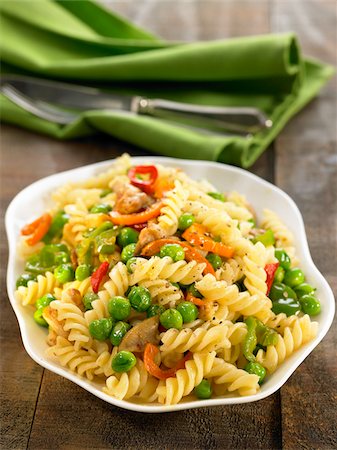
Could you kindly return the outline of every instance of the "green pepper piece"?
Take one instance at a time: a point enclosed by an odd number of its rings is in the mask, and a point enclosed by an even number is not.
[[[276,345],[278,340],[278,335],[276,331],[270,328],[263,324],[260,320],[256,319],[257,325],[256,329],[258,344],[264,346],[262,347],[266,347],[270,345]]]
[[[288,316],[294,315],[295,314],[301,310],[301,308],[300,303],[296,300],[292,298],[281,298],[273,302],[272,311],[276,314],[284,313]]]
[[[105,197],[112,192],[112,190],[107,188],[108,189],[103,189],[100,195],[100,198],[104,198]]]
[[[92,207],[89,212],[92,214],[96,214],[101,213],[106,214],[112,210],[112,206],[111,205],[102,203],[103,204],[97,204]]]
[[[279,266],[275,272],[274,277],[274,282],[282,282],[284,278],[285,273],[285,269],[284,271],[283,267]]]
[[[253,353],[254,350],[257,344],[257,338],[256,331],[257,323],[257,319],[251,316],[250,316],[245,319],[245,321],[247,328],[247,333],[245,338],[243,342],[243,353],[245,357],[248,361],[253,362],[255,361],[255,357]]]
[[[217,192],[208,192],[207,194],[211,197],[222,202],[225,202],[226,200],[226,198],[224,194]]]
[[[253,243],[261,242],[265,247],[276,244],[275,243],[275,238],[273,233],[271,229],[267,229],[263,234],[260,234],[254,237],[252,240]]]
[[[34,254],[27,259],[25,266],[25,271],[31,273],[35,275],[42,274],[44,274],[46,270],[45,268],[41,266],[40,258],[38,254]]]
[[[70,256],[69,251],[67,246],[63,244],[49,244],[44,246],[41,250],[39,254],[41,266],[49,269],[50,270],[54,269],[58,265],[70,262]]]
[[[29,281],[36,281],[36,279],[37,279],[35,275],[28,273],[24,273],[17,279],[16,284],[16,288],[17,288],[21,286],[27,287]]]
[[[110,229],[100,233],[97,237],[96,235],[95,240],[96,248],[98,253],[106,254],[110,254],[114,253],[115,249],[116,236],[116,232],[114,229]]]
[[[272,285],[269,295],[269,297],[272,301],[273,302],[279,300],[277,299],[286,298],[284,299],[291,298],[297,300],[297,296],[295,292],[292,288],[282,283],[277,282]]]
[[[56,213],[52,220],[51,225],[48,231],[42,240],[44,243],[49,244],[54,238],[58,238],[61,237],[64,226],[69,220],[69,215],[67,214],[62,210]]]
[[[280,266],[286,270],[290,269],[291,265],[291,260],[288,254],[282,249],[276,249],[275,252],[275,256],[278,260],[280,264]]]
[[[104,222],[98,227],[88,233],[86,237],[89,238],[93,239],[94,238],[100,234],[106,231],[114,228],[114,226],[111,221],[107,221],[105,222]]]

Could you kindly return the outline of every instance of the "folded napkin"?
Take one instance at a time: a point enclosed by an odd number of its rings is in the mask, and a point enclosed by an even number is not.
[[[249,167],[269,145],[291,117],[315,96],[334,71],[332,67],[319,62],[303,58],[296,37],[292,34],[267,35],[196,43],[165,42],[88,0],[69,0],[65,1],[39,0],[21,1],[13,0],[9,2],[0,2],[0,10],[2,17],[2,36],[0,47],[2,58],[2,72],[21,73],[90,85],[101,85],[113,92],[142,95],[154,98],[162,98],[197,104],[221,106],[252,106],[262,109],[273,122],[273,127],[262,131],[251,137],[244,137],[209,134],[186,128],[170,121],[122,112],[97,110],[84,112],[70,125],[58,125],[36,117],[20,108],[4,97],[0,95],[1,120],[62,139],[67,139],[104,132],[158,154],[184,158],[212,160]]]

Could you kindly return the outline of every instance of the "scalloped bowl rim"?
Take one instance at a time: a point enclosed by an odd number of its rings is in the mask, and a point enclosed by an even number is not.
[[[51,175],[33,183],[17,194],[8,207],[5,218],[6,230],[9,243],[9,256],[7,274],[7,288],[10,301],[18,321],[24,346],[28,354],[40,365],[47,369],[72,381],[104,401],[119,407],[139,412],[154,413],[159,413],[219,405],[238,404],[261,400],[277,391],[287,380],[310,353],[320,342],[328,331],[333,320],[335,308],[334,296],[327,282],[314,264],[310,254],[303,221],[300,211],[292,199],[284,191],[261,178],[241,168],[213,162],[194,160],[187,160],[162,157],[131,157],[134,163],[156,163],[182,167],[191,175],[198,172],[219,188],[232,189],[245,194],[255,208],[261,200],[260,212],[263,207],[268,207],[281,214],[285,209],[290,216],[287,215],[288,225],[295,236],[296,248],[301,258],[301,264],[310,283],[317,287],[318,296],[322,304],[322,311],[320,315],[313,319],[319,321],[319,330],[316,338],[303,346],[287,359],[266,382],[257,394],[245,397],[238,396],[217,398],[206,400],[192,400],[173,405],[166,405],[135,403],[129,401],[116,399],[107,395],[94,383],[73,373],[68,369],[45,357],[42,350],[34,348],[37,341],[33,341],[31,335],[44,333],[32,328],[32,317],[27,315],[30,309],[22,306],[16,299],[14,295],[15,281],[19,273],[18,267],[22,264],[16,254],[17,237],[21,226],[35,215],[41,213],[46,200],[40,194],[49,194],[51,190],[67,182],[82,180],[102,171],[113,163],[114,159],[88,165]],[[210,172],[222,179],[218,182],[210,178]],[[29,213],[22,213],[19,209],[29,206]],[[48,346],[44,343],[44,349]]]

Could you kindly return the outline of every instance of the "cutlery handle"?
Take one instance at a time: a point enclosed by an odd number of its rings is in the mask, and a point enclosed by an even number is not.
[[[133,106],[134,112],[164,119],[182,122],[186,124],[202,128],[207,128],[216,131],[243,133],[255,133],[265,128],[271,128],[272,122],[267,118],[263,112],[256,108],[250,107],[228,107],[206,106],[183,103],[160,99],[149,99],[142,97],[136,97]]]

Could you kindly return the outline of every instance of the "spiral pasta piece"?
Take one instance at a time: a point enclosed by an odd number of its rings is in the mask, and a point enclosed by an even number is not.
[[[181,183],[177,180],[175,183],[175,188],[169,191],[163,201],[164,206],[162,207],[160,216],[158,218],[158,224],[162,229],[165,236],[170,236],[174,234],[177,230],[178,226],[178,220],[182,213],[182,210],[187,199],[188,195],[187,191],[183,187]]]
[[[97,359],[97,363],[98,367],[95,371],[96,376],[97,375],[103,375],[106,377],[113,376],[114,372],[111,365],[112,361],[113,357],[114,358],[118,351],[118,347],[113,347],[111,353],[108,349],[101,351]]]
[[[128,274],[126,266],[122,262],[118,262],[109,273],[109,280],[104,283],[102,290],[98,292],[99,298],[92,302],[92,310],[86,311],[85,313],[85,317],[89,326],[91,321],[109,316],[108,309],[108,304],[111,297],[118,296],[123,296],[129,285],[128,280]]]
[[[272,315],[271,309],[272,303],[267,297],[261,298],[258,296],[251,296],[247,291],[243,292],[239,292],[238,287],[234,285],[227,286],[226,282],[221,281],[217,281],[213,275],[207,274],[201,281],[196,283],[196,289],[208,300],[218,302],[219,308],[227,308],[231,311],[246,316],[254,315],[261,320],[265,320]],[[214,316],[217,317],[217,311]]]
[[[234,283],[239,280],[244,276],[243,267],[243,262],[242,258],[238,257],[234,257],[229,259],[224,263],[222,265],[216,272],[216,279],[219,281],[225,281],[228,285]]]
[[[66,339],[58,335],[55,345],[46,350],[47,356],[54,357],[59,361],[62,366],[68,367],[71,371],[76,372],[81,376],[86,376],[89,380],[93,380],[94,376],[94,373],[98,366],[97,363],[97,352],[92,349],[85,350],[85,349],[76,350],[74,346]]]
[[[20,300],[24,306],[29,304],[33,304],[41,297],[48,293],[53,293],[54,289],[58,284],[58,283],[53,273],[50,272],[46,272],[45,275],[37,275],[37,281],[28,281],[27,287],[23,286],[19,286],[19,287],[15,292],[16,295]]]
[[[148,398],[150,402],[156,399],[155,387],[158,385],[158,380],[154,380],[147,372],[142,361],[138,357],[137,364],[128,372],[124,372],[119,378],[114,375],[110,376],[106,381],[106,386],[102,390],[109,395],[121,400],[122,399],[128,399],[133,396],[138,395],[143,398]],[[147,386],[150,377],[151,379],[150,386]],[[153,390],[152,395],[151,390]]]
[[[205,263],[198,263],[195,261],[190,261],[188,264],[185,260],[175,262],[169,257],[160,258],[155,256],[148,260],[141,258],[137,258],[137,262],[133,265],[133,272],[129,277],[129,284],[132,286],[145,280],[154,280],[158,278],[166,279],[172,282],[180,282],[184,284],[190,284],[202,278],[202,273],[205,267]]]
[[[213,365],[209,372],[206,375],[207,378],[211,378],[214,383],[217,384],[224,385],[224,386],[228,392],[232,392],[237,391],[241,395],[255,395],[259,388],[259,377],[256,375],[247,373],[246,371],[239,369],[234,365],[226,362],[220,358],[215,358]]]
[[[156,280],[146,280],[139,283],[139,286],[142,286],[148,289],[151,295],[152,303],[156,303],[166,307],[174,308],[178,302],[183,299],[183,295],[181,290],[168,281],[163,279],[158,279]]]
[[[282,247],[280,248],[289,247],[293,245],[293,235],[281,220],[278,215],[274,212],[268,209],[263,209],[263,216],[262,220],[261,225],[264,229],[271,229],[273,233],[276,240],[276,247]]]
[[[208,329],[200,328],[194,330],[187,328],[180,330],[182,331],[172,328],[161,335],[161,339],[162,345],[160,346],[160,350],[164,356],[168,353],[175,351],[176,352],[183,353],[187,351],[198,352],[204,352],[227,348],[231,346],[227,336],[229,327],[228,323],[224,323],[212,327]]]
[[[277,344],[272,346],[268,346],[266,352],[262,349],[259,350],[256,356],[256,361],[265,367],[269,373],[273,373],[280,364],[295,351],[301,346],[315,337],[317,333],[317,329],[318,325],[317,322],[311,322],[310,317],[306,315],[294,322],[291,327],[284,327],[283,336],[279,335]]]
[[[191,393],[195,386],[197,386],[210,371],[214,363],[216,352],[207,352],[205,353],[193,353],[193,359],[186,362],[185,365],[185,369],[181,369],[176,372],[176,377],[169,378],[165,380],[161,380],[156,391],[158,395],[158,401],[167,405],[176,404],[185,396]]]
[[[215,236],[219,236],[223,242],[227,243],[233,239],[233,234],[237,228],[237,220],[233,220],[226,211],[220,211],[215,208],[210,208],[200,202],[196,201],[186,201],[185,211],[190,213],[194,215],[197,222],[205,226],[208,231]]]
[[[89,348],[92,343],[92,338],[89,331],[88,327],[87,322],[82,311],[77,305],[72,302],[68,302],[64,300],[56,300],[50,303],[51,308],[57,311],[57,319],[60,321],[64,321],[63,327],[64,331],[69,332],[68,341],[73,342],[76,351],[84,345],[85,345]]]

